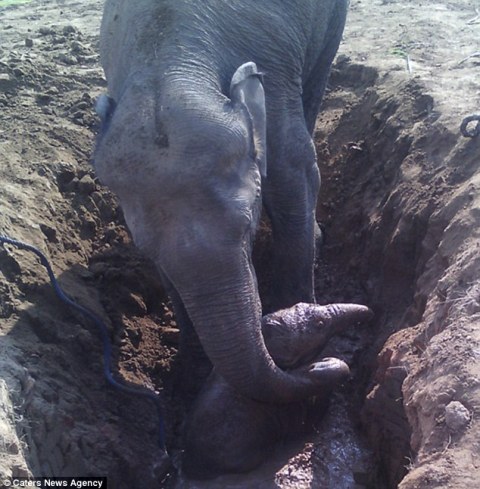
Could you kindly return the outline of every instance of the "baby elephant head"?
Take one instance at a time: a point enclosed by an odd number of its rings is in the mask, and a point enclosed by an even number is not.
[[[182,466],[187,476],[195,478],[211,478],[221,474],[245,472],[253,469],[265,460],[271,450],[279,440],[298,430],[300,426],[304,426],[308,412],[305,401],[290,403],[265,403],[243,396],[232,388],[215,370],[199,395],[186,426],[185,437],[185,449]],[[318,409],[324,409],[334,387],[347,378],[350,372],[347,364],[340,359],[332,358],[317,359],[331,337],[351,326],[371,319],[372,313],[367,307],[353,304],[340,304],[325,306],[302,303],[263,317],[262,330],[266,346],[278,366],[301,378],[306,378],[317,386],[316,396]]]

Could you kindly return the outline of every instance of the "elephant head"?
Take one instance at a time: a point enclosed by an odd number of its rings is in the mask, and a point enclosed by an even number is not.
[[[98,175],[118,196],[135,243],[150,257],[179,294],[205,351],[219,374],[242,394],[257,400],[288,402],[306,397],[318,391],[318,374],[303,370],[284,371],[275,364],[265,346],[261,328],[261,309],[255,273],[251,259],[251,249],[261,209],[261,180],[266,174],[266,119],[265,100],[261,77],[253,62],[238,67],[231,80],[229,97],[223,95],[218,82],[208,73],[192,78],[176,70],[164,70],[162,77],[146,71],[131,74],[113,97],[115,102],[104,99],[103,108],[104,127],[95,152],[95,164]],[[324,309],[324,323],[329,324],[361,321],[369,317],[368,309],[361,306],[332,305]]]

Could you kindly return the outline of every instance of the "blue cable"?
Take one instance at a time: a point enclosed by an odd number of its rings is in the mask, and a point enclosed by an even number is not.
[[[77,303],[67,296],[60,286],[46,257],[38,248],[20,241],[0,235],[0,244],[6,243],[21,249],[32,252],[38,256],[42,265],[46,268],[52,285],[57,296],[64,302],[88,318],[97,326],[102,340],[104,364],[103,369],[105,377],[108,383],[115,388],[128,394],[140,396],[147,398],[154,402],[158,412],[159,424],[159,431],[158,435],[160,448],[165,451],[165,433],[163,417],[163,410],[159,396],[153,391],[148,389],[144,390],[127,386],[117,381],[113,376],[111,369],[112,350],[107,328],[104,322],[94,313],[88,309]]]

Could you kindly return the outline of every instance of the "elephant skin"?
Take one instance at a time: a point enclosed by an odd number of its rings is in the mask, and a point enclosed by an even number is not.
[[[302,368],[316,373],[318,380],[318,389],[314,400],[283,404],[260,402],[243,396],[237,392],[214,371],[210,376],[197,399],[185,428],[185,448],[182,460],[182,469],[187,477],[195,479],[206,479],[229,473],[238,473],[252,470],[266,459],[274,446],[281,440],[305,430],[312,410],[317,421],[327,407],[330,395],[334,387],[349,376],[349,366],[341,360],[334,358],[325,358],[311,363],[313,359],[318,358],[332,336],[346,330],[352,323],[337,317],[332,321],[329,307],[300,303],[293,307],[262,317],[262,328],[267,348],[278,365],[283,368]],[[359,323],[367,321],[372,317],[368,307],[353,305],[344,305],[356,318]]]
[[[313,283],[315,240],[320,231],[314,217],[320,178],[311,136],[331,65],[341,39],[349,0],[234,0],[106,0],[101,28],[100,54],[108,85],[108,96],[103,97],[98,105],[103,124],[93,159],[98,176],[117,194],[135,243],[155,262],[170,296],[181,331],[181,348],[191,350],[194,358],[205,353],[217,372],[241,395],[260,401],[287,403],[314,395],[318,388],[316,376],[308,370],[279,368],[266,348],[261,327],[262,309],[250,253],[263,203],[272,223],[275,309],[286,308],[300,302],[315,302]],[[334,313],[354,320],[350,312],[339,306]]]

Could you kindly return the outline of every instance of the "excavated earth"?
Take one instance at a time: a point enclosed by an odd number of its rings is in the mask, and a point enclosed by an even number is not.
[[[375,311],[375,321],[337,339],[327,352],[348,360],[353,376],[334,397],[327,417],[317,423],[310,436],[278,447],[270,461],[252,474],[199,483],[185,480],[175,468],[181,444],[178,436],[183,416],[176,379],[178,332],[170,305],[152,265],[133,246],[115,198],[96,179],[90,161],[98,123],[92,107],[96,97],[105,90],[105,81],[98,63],[98,34],[102,4],[99,0],[68,2],[60,0],[0,1],[0,233],[36,245],[49,259],[65,291],[104,320],[113,343],[113,369],[125,382],[157,390],[164,400],[168,444],[174,463],[167,473],[159,470],[158,417],[150,400],[125,394],[108,387],[102,375],[102,347],[96,325],[58,300],[49,284],[46,272],[34,254],[0,246],[0,477],[106,475],[112,488],[277,488],[374,489],[479,488],[480,479],[480,138],[464,138],[458,129],[464,117],[480,112],[479,56],[480,18],[476,1],[351,0],[349,20],[315,132],[323,185],[317,213],[326,235],[316,269],[317,298],[321,302],[346,301],[366,303]],[[263,290],[268,288],[269,243],[267,224],[262,225],[254,255]]]

